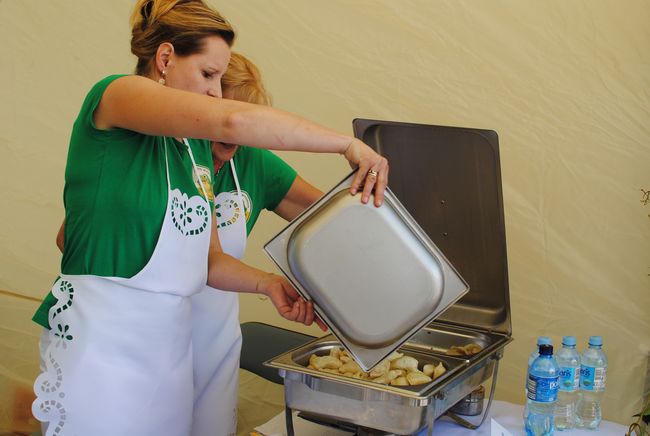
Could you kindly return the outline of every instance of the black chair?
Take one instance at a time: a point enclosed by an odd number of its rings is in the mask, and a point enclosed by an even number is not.
[[[240,363],[240,367],[277,384],[283,384],[283,378],[279,376],[277,369],[263,366],[264,362],[283,353],[306,343],[315,337],[308,335],[262,323],[256,322],[246,322],[241,324],[242,338],[242,346]]]

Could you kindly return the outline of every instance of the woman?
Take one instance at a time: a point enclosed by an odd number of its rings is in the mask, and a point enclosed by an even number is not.
[[[267,150],[214,142],[212,149],[214,168],[214,188],[217,227],[222,249],[227,253],[238,258],[243,257],[247,237],[263,209],[271,210],[286,220],[291,220],[322,196],[322,192],[298,176],[295,170],[278,157]],[[241,341],[238,295],[232,292],[224,292],[207,287],[201,292],[192,296],[192,326],[194,381],[194,416],[192,430],[192,436],[211,436],[234,434],[236,429],[236,417]],[[228,69],[222,79],[223,97],[257,104],[270,105],[270,100],[262,83],[260,73],[253,63],[239,53],[232,53]]]
[[[213,219],[210,141],[247,144],[254,147],[341,153],[360,170],[351,191],[363,184],[362,201],[367,201],[374,187],[376,205],[381,203],[388,170],[386,162],[363,143],[279,110],[212,97],[221,97],[220,80],[228,64],[234,32],[225,20],[201,1],[138,0],[132,18],[132,52],[139,58],[135,76],[109,76],[96,84],[87,95],[73,128],[67,160],[65,190],[65,245],[61,275],[51,289],[57,301],[48,311],[50,345],[43,351],[47,369],[34,383],[37,397],[31,410],[39,420],[49,422],[46,435],[185,435],[191,432],[193,404],[190,296],[200,291],[206,282],[214,288],[266,294],[284,318],[311,325],[314,311],[283,278],[247,266],[222,251]]]

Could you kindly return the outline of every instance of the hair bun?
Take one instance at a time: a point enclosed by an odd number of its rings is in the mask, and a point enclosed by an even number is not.
[[[140,13],[142,17],[142,22],[141,26],[143,31],[148,25],[151,14],[153,5],[153,1],[151,0],[147,0],[143,5],[140,10]]]

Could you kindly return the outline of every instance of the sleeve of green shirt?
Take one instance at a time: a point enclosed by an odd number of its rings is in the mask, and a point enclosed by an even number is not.
[[[50,290],[46,296],[43,301],[37,309],[31,320],[45,328],[50,329],[49,322],[49,312],[50,308],[56,304],[57,299]],[[54,282],[59,279],[57,278]]]
[[[270,151],[266,150],[260,150],[260,160],[264,168],[264,172],[267,176],[265,187],[266,187],[264,208],[271,211],[275,209],[284,198],[295,180],[297,176],[297,172],[282,159]]]

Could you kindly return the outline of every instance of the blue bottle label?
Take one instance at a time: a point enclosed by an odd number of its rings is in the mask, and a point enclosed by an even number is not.
[[[571,392],[579,388],[580,373],[579,369],[572,367],[561,367],[559,373],[559,390]]]
[[[556,402],[559,385],[559,376],[551,377],[542,377],[529,374],[528,383],[527,382],[528,399],[539,402]]]
[[[605,391],[606,375],[606,367],[593,367],[589,366],[581,365],[580,372],[580,388],[584,390],[593,391]]]

